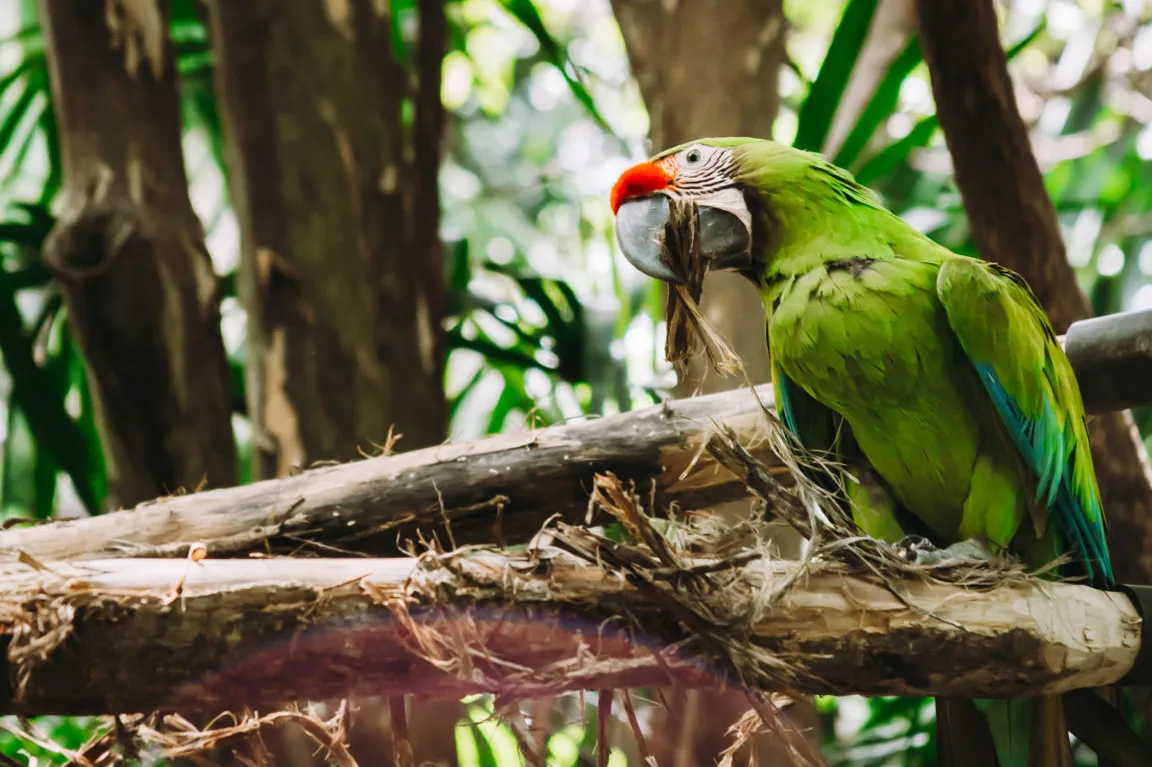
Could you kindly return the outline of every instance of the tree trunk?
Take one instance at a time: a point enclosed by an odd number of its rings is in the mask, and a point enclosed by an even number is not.
[[[71,0],[39,0],[64,170],[64,197],[58,222],[45,244],[44,258],[62,287],[71,327],[82,348],[107,461],[112,508],[199,486],[231,486],[237,479],[236,454],[230,419],[230,378],[220,330],[218,282],[203,243],[203,232],[190,204],[181,147],[181,124],[173,57],[161,2],[75,2]]]
[[[254,432],[254,477],[280,476],[317,460],[347,461],[384,444],[393,425],[404,437],[403,446],[420,447],[442,441],[446,432],[440,320],[443,286],[436,197],[440,138],[439,68],[446,32],[438,2],[421,4],[433,33],[421,42],[424,81],[417,95],[416,124],[410,136],[401,119],[410,77],[392,52],[391,21],[368,0],[339,4],[310,0],[289,3],[257,0],[210,3],[211,29],[218,58],[217,86],[222,105],[231,188],[242,236],[242,294],[248,313],[248,397]]]
[[[613,7],[627,46],[630,63],[651,118],[650,134],[655,148],[661,149],[702,137],[733,135],[771,137],[779,103],[778,76],[785,54],[785,23],[781,0],[683,0],[675,4],[654,0],[613,0]],[[732,692],[694,691],[682,696],[667,690],[667,721],[652,743],[659,763],[677,765],[710,764],[730,738],[726,730],[745,710],[745,702]],[[700,306],[711,325],[733,345],[752,383],[764,383],[771,377],[763,323],[753,319],[764,316],[760,298],[754,286],[738,274],[714,272],[705,276]],[[699,355],[688,364],[675,391],[679,397],[727,390],[745,384],[741,378],[721,378],[709,369],[705,358]],[[789,716],[802,719],[818,743],[816,712],[806,700],[790,708]],[[774,541],[784,556],[797,557],[800,540],[790,529],[781,528]],[[760,760],[771,764],[783,758],[782,745],[760,743]],[[747,502],[728,505],[723,511],[736,517],[748,514]]]
[[[393,433],[403,436],[403,448],[440,443],[446,432],[441,319],[444,286],[439,228],[438,173],[444,120],[440,99],[440,70],[448,35],[442,2],[425,0],[419,3],[421,29],[414,59],[417,87],[392,48],[392,19],[371,0],[334,3],[324,1],[218,0],[209,4],[232,193],[242,233],[241,291],[248,314],[248,397],[253,429],[253,477],[280,477],[317,461],[344,461],[379,452]],[[424,702],[410,712],[412,730],[436,729],[417,760],[455,764],[454,724],[460,716],[457,702]],[[357,759],[368,765],[393,762],[384,706],[368,699],[359,701],[352,734]],[[402,115],[406,97],[415,101],[414,124],[407,130]]]
[[[929,66],[939,119],[946,139],[975,244],[981,255],[1023,274],[1059,332],[1092,312],[1066,256],[1055,209],[1048,195],[1016,102],[999,33],[993,0],[979,0],[962,4],[917,0],[923,54]],[[1094,461],[1108,523],[1109,545],[1118,579],[1145,582],[1152,578],[1152,469],[1129,412],[1096,416],[1088,422]]]

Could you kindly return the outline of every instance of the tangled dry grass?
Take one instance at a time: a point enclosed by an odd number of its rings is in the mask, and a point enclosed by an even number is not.
[[[723,337],[711,328],[698,306],[707,265],[702,254],[697,207],[694,203],[671,200],[669,221],[665,228],[661,257],[679,279],[681,284],[670,285],[666,295],[665,311],[667,326],[665,358],[682,371],[688,360],[703,350],[713,368],[723,376],[743,374],[743,366],[740,359]]]

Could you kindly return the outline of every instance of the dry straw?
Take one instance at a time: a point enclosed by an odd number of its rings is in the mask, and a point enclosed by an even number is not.
[[[677,276],[681,284],[670,285],[666,295],[667,334],[665,348],[665,358],[679,369],[683,369],[689,359],[703,350],[713,368],[721,375],[727,376],[744,373],[741,360],[724,339],[708,323],[698,307],[706,268],[706,260],[702,253],[699,231],[698,209],[694,203],[673,200],[670,204],[669,221],[665,228],[661,257]]]

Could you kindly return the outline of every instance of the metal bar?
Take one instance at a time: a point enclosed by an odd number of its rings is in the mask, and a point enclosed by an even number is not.
[[[1152,630],[1148,630],[1149,621],[1152,617],[1152,586],[1131,584],[1118,584],[1115,590],[1127,596],[1142,620],[1141,642],[1138,654],[1132,667],[1119,684],[1142,686],[1152,683]]]
[[[1108,315],[1073,323],[1061,341],[1075,371],[1087,412],[1098,413],[1122,410],[1135,406],[1152,404],[1152,309]]]

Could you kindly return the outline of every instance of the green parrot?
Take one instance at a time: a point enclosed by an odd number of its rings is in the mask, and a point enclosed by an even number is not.
[[[675,284],[679,278],[661,259],[661,242],[672,199],[698,205],[702,250],[710,269],[736,270],[755,283],[763,298],[778,416],[805,448],[831,452],[856,470],[846,492],[854,520],[867,536],[907,546],[916,558],[1005,551],[1036,567],[1067,553],[1075,560],[1064,572],[1078,572],[1099,589],[1114,586],[1100,497],[1089,447],[1084,408],[1075,375],[1041,306],[1021,276],[995,264],[951,253],[883,207],[870,191],[818,154],[754,138],[706,138],[666,150],[624,172],[610,193],[618,240],[625,257],[644,274]],[[936,700],[941,764],[974,747],[969,722],[988,722],[981,741],[991,743],[1001,767],[1073,764],[1059,696],[1004,700]]]

